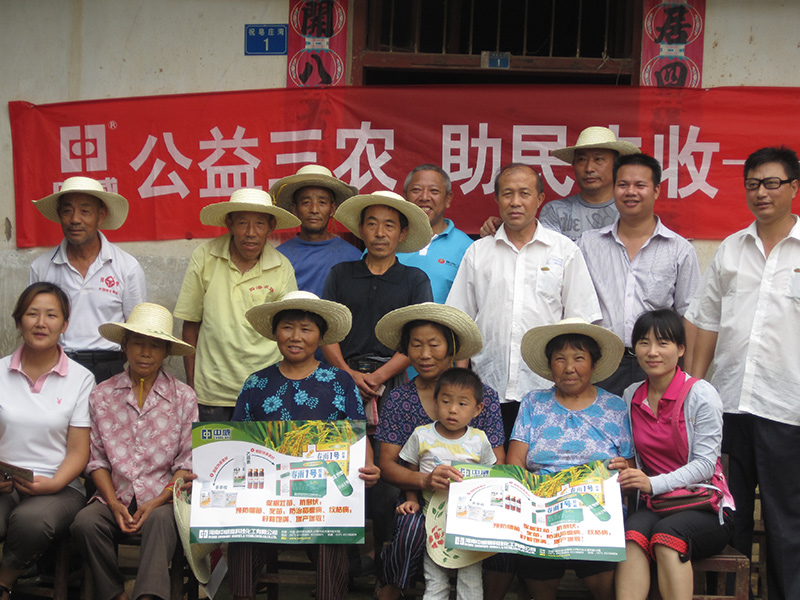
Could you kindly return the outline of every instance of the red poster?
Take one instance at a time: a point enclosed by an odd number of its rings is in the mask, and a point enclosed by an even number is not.
[[[344,85],[345,63],[347,49],[347,0],[290,0],[288,44],[287,88],[335,86]]]
[[[641,60],[641,86],[700,88],[702,79],[702,68],[705,10],[705,0],[675,0],[668,2],[657,0],[645,0]]]
[[[172,239],[215,236],[220,230],[200,225],[198,212],[205,205],[228,198],[235,189],[246,186],[267,188],[278,178],[295,173],[302,164],[319,163],[364,192],[386,189],[401,192],[405,176],[415,166],[428,161],[440,165],[452,175],[455,198],[448,214],[461,229],[474,234],[488,215],[497,214],[492,178],[501,165],[513,161],[531,164],[542,173],[548,199],[562,198],[577,191],[571,166],[549,155],[551,150],[574,144],[581,130],[590,125],[606,126],[660,160],[665,170],[656,209],[666,224],[686,237],[720,239],[752,221],[744,199],[742,164],[749,153],[764,145],[785,144],[800,150],[800,113],[797,109],[798,88],[724,88],[705,90],[584,86],[411,86],[250,91],[89,101],[36,106],[26,102],[10,102],[17,217],[17,244],[21,247],[52,245],[62,239],[59,226],[44,219],[30,202],[57,190],[66,177],[86,174],[125,196],[132,206],[126,224],[110,234],[113,241]]]

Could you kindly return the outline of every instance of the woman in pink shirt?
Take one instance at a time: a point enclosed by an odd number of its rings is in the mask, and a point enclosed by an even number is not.
[[[636,468],[628,466],[623,459],[613,458],[609,467],[619,470],[619,482],[623,492],[629,493],[639,507],[626,518],[626,560],[618,566],[616,576],[616,596],[628,600],[643,600],[648,597],[650,586],[650,560],[656,561],[659,589],[664,600],[690,600],[693,593],[693,574],[691,561],[719,553],[731,539],[733,503],[723,479],[715,482],[723,494],[719,509],[686,509],[670,514],[656,512],[651,509],[650,497],[709,482],[717,469],[722,435],[722,403],[715,389],[706,381],[692,379],[677,366],[686,346],[683,319],[671,309],[644,312],[633,327],[632,342],[639,364],[647,375],[646,381],[628,387],[622,395],[628,406],[636,456]]]

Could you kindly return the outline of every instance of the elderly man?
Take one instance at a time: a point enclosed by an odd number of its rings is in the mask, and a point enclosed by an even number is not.
[[[398,253],[397,258],[402,264],[422,269],[430,279],[434,301],[441,304],[445,302],[464,254],[473,241],[468,235],[456,228],[451,220],[444,218],[445,211],[450,207],[453,197],[450,177],[443,169],[432,164],[423,164],[414,168],[406,178],[404,186],[404,195],[407,201],[414,203],[427,214],[434,235],[429,244],[417,252],[407,253]]]
[[[135,258],[109,242],[99,229],[114,230],[123,225],[128,213],[128,202],[122,195],[105,191],[100,182],[86,177],[71,177],[64,182],[60,191],[33,202],[37,209],[48,219],[61,225],[64,238],[59,246],[39,256],[30,266],[29,283],[44,281],[56,284],[68,294],[72,307],[72,317],[62,339],[64,349],[68,356],[92,371],[98,384],[123,370],[124,358],[119,345],[102,338],[97,329],[104,322],[126,320],[134,306],[146,300],[146,286],[144,272]]]
[[[579,192],[566,198],[549,202],[542,209],[538,220],[544,226],[559,232],[576,241],[584,231],[601,228],[611,224],[617,219],[618,213],[615,205],[612,176],[612,169],[615,158],[640,152],[639,148],[629,142],[617,140],[615,135],[609,128],[594,126],[585,129],[580,133],[576,145],[554,150],[550,153],[562,161],[572,164]],[[481,235],[493,234],[500,221],[497,217],[490,217],[481,229]]]
[[[200,220],[205,225],[226,227],[228,232],[197,247],[192,254],[174,312],[175,316],[184,320],[182,338],[197,348],[196,355],[183,357],[188,381],[198,396],[200,421],[229,421],[243,382],[253,372],[280,360],[280,355],[275,342],[268,340],[255,331],[244,316],[251,307],[281,298],[286,293],[297,289],[294,272],[288,260],[267,243],[272,230],[292,228],[299,225],[299,220],[290,213],[274,205],[268,193],[258,189],[243,188],[234,192],[229,201],[208,205],[200,211]]]
[[[278,246],[277,250],[289,259],[294,269],[298,288],[321,296],[328,273],[333,266],[341,262],[359,260],[362,252],[329,230],[329,223],[339,205],[352,196],[358,193],[357,189],[334,177],[329,169],[319,165],[307,165],[300,168],[296,174],[278,180],[269,191],[278,206],[293,213],[300,221],[300,231],[298,235]]]
[[[508,440],[523,396],[531,390],[551,386],[548,382],[532,372],[521,358],[520,345],[523,333],[536,326],[555,323],[567,317],[580,317],[590,322],[600,319],[601,315],[596,294],[582,254],[573,242],[557,232],[538,226],[536,214],[545,197],[540,176],[528,165],[513,163],[503,168],[495,179],[495,196],[503,222],[496,235],[478,240],[467,250],[447,299],[447,304],[463,310],[475,320],[483,335],[483,350],[472,358],[472,366],[483,382],[496,390],[500,396],[505,432]]]
[[[704,377],[713,358],[715,369],[711,380],[724,401],[722,452],[729,455],[729,484],[736,503],[734,546],[747,555],[751,554],[755,487],[760,487],[762,513],[766,528],[767,577],[770,600],[800,599],[800,502],[800,370],[798,366],[800,346],[800,223],[791,206],[798,191],[800,172],[797,153],[785,147],[767,147],[752,153],[744,163],[744,185],[747,205],[756,219],[750,226],[726,238],[717,249],[685,317],[699,328],[690,373],[696,377]]]
[[[599,299],[603,318],[600,324],[618,335],[629,346],[616,372],[608,378],[597,383],[598,387],[619,395],[632,383],[645,379],[646,375],[639,365],[632,348],[631,337],[634,323],[642,312],[670,307],[682,316],[687,310],[700,280],[700,271],[696,251],[688,241],[666,227],[654,213],[654,206],[660,191],[661,167],[656,158],[643,154],[630,154],[617,158],[613,171],[615,203],[619,216],[614,223],[600,229],[585,231],[577,242],[583,253]],[[687,339],[693,339],[695,327],[687,327]]]

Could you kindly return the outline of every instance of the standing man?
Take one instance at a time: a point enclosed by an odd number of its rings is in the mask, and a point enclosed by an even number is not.
[[[278,362],[280,355],[275,342],[268,340],[255,331],[245,317],[245,313],[252,307],[281,298],[286,293],[297,289],[294,272],[288,260],[267,242],[272,230],[293,228],[299,225],[299,220],[290,213],[274,205],[268,193],[259,189],[244,188],[235,191],[229,200],[205,206],[200,213],[200,220],[205,225],[226,227],[228,232],[199,246],[193,251],[174,311],[175,316],[184,320],[182,337],[184,341],[196,347],[196,355],[184,357],[188,385],[194,388],[198,398],[200,421],[230,421],[239,392],[245,379],[253,372]]]
[[[451,220],[444,218],[445,211],[449,208],[453,197],[450,177],[443,169],[432,164],[424,164],[416,167],[408,174],[404,186],[404,195],[407,201],[414,203],[427,214],[434,235],[429,244],[417,252],[407,253],[398,253],[397,258],[404,265],[420,268],[427,274],[431,284],[434,302],[444,304],[464,254],[473,241],[468,235],[456,228]]]
[[[359,260],[362,254],[359,250],[330,231],[329,223],[339,205],[352,196],[358,193],[357,189],[334,177],[329,169],[319,165],[307,165],[300,168],[296,174],[280,179],[272,186],[270,193],[275,200],[276,205],[294,214],[300,221],[300,231],[297,236],[283,243],[277,248],[292,264],[299,289],[321,296],[327,276],[332,266],[341,262]]]
[[[600,229],[585,231],[577,242],[583,253],[598,296],[603,317],[599,324],[615,333],[626,343],[627,349],[616,372],[596,386],[621,396],[627,386],[646,377],[633,352],[631,338],[634,323],[642,312],[670,307],[682,316],[687,310],[700,280],[700,271],[696,251],[688,241],[666,227],[654,213],[654,206],[660,191],[661,166],[655,158],[644,154],[630,154],[617,158],[613,168],[614,200],[619,216],[614,223]],[[691,337],[695,330],[690,326],[686,334]]]
[[[544,205],[539,216],[539,222],[546,227],[562,233],[574,241],[578,239],[584,231],[605,227],[613,223],[618,215],[614,200],[614,188],[612,176],[613,163],[616,157],[640,153],[640,149],[632,143],[617,140],[615,133],[606,127],[593,126],[585,129],[580,133],[576,145],[555,150],[550,154],[572,165],[579,192],[560,200],[554,200]],[[481,235],[493,234],[500,221],[497,217],[490,217],[481,229]]]
[[[485,348],[472,359],[472,367],[485,383],[497,391],[500,398],[506,439],[509,439],[522,397],[531,390],[548,387],[549,383],[531,371],[521,358],[520,347],[522,336],[532,327],[555,323],[567,317],[580,317],[590,322],[600,320],[601,314],[596,294],[582,254],[576,245],[563,235],[538,225],[536,213],[544,199],[543,185],[540,176],[528,165],[512,163],[501,170],[495,179],[495,196],[503,222],[496,235],[476,241],[466,252],[446,302],[472,316],[481,331]]]
[[[751,154],[744,164],[744,184],[747,204],[756,219],[750,226],[726,238],[718,248],[685,317],[699,327],[690,372],[694,377],[704,377],[713,358],[715,369],[711,382],[718,390],[725,406],[722,452],[729,455],[729,484],[736,503],[734,546],[745,555],[751,554],[755,487],[759,485],[766,532],[768,589],[771,600],[800,599],[800,454],[800,289],[800,224],[791,209],[800,176],[797,153],[787,147],[765,147]]]
[[[44,281],[56,284],[68,294],[72,308],[69,326],[61,338],[66,355],[91,370],[98,384],[123,370],[124,358],[119,345],[108,341],[99,334],[98,326],[106,322],[124,322],[135,305],[147,300],[144,272],[135,258],[109,242],[100,229],[116,230],[125,222],[129,209],[127,200],[121,195],[105,191],[100,182],[87,177],[71,177],[64,182],[60,191],[33,202],[44,217],[61,225],[64,237],[60,245],[36,258],[30,267],[29,284]]]

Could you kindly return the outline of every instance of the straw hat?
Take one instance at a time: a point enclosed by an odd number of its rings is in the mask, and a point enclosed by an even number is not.
[[[353,234],[360,238],[362,237],[359,230],[362,211],[369,206],[382,205],[395,209],[405,215],[408,220],[408,232],[405,240],[399,243],[396,249],[397,252],[416,252],[427,246],[433,235],[428,218],[424,211],[398,194],[390,191],[378,191],[373,193],[353,196],[344,202],[336,211],[334,218],[341,223]]]
[[[61,222],[57,211],[58,197],[68,193],[84,193],[100,199],[104,204],[107,210],[106,219],[99,225],[99,229],[110,230],[118,229],[126,220],[129,209],[128,201],[121,195],[111,192],[107,192],[99,181],[88,177],[76,176],[65,180],[60,190],[39,200],[34,200],[33,203],[43,216],[50,220],[60,224]]]
[[[341,205],[346,199],[358,194],[358,188],[347,184],[333,176],[332,172],[324,166],[318,165],[305,165],[298,170],[296,174],[279,179],[270,189],[270,193],[275,200],[276,205],[291,212],[294,193],[301,188],[311,186],[325,188],[331,191],[334,200],[337,205]]]
[[[180,490],[185,481],[180,477],[175,483],[173,489],[173,500],[174,516],[178,532],[184,549],[184,553],[191,568],[199,582],[204,585],[210,581],[211,571],[209,554],[219,547],[220,543],[190,543],[190,524],[191,506],[188,493]]]
[[[446,523],[448,490],[436,490],[425,508],[426,542],[428,556],[438,565],[445,568],[459,568],[471,565],[494,555],[495,553],[445,547],[444,538]]]
[[[133,308],[125,323],[118,323],[114,322],[102,324],[98,328],[100,335],[110,341],[121,344],[126,331],[141,334],[170,342],[168,354],[182,356],[194,354],[195,350],[193,346],[173,336],[173,317],[169,310],[157,304],[144,302],[137,305]]]
[[[625,350],[624,343],[616,334],[609,330],[599,326],[591,324],[580,318],[567,318],[556,324],[536,327],[531,329],[523,336],[521,344],[521,353],[524,360],[531,370],[543,378],[553,381],[553,375],[545,353],[545,347],[554,338],[563,334],[582,334],[594,339],[599,345],[602,356],[596,364],[591,379],[592,383],[606,379],[614,373],[619,365]]]
[[[275,230],[295,228],[300,225],[299,219],[289,212],[274,205],[272,198],[266,191],[253,188],[242,188],[235,191],[231,196],[229,200],[208,205],[203,208],[200,213],[200,220],[204,225],[226,227],[225,217],[231,212],[244,211],[270,214],[274,216],[276,220]]]
[[[294,309],[314,313],[323,318],[328,327],[327,331],[320,341],[320,345],[325,345],[342,341],[349,332],[352,324],[352,316],[350,310],[344,305],[331,301],[318,298],[315,294],[305,291],[293,291],[284,295],[280,300],[266,303],[252,308],[247,311],[245,316],[256,331],[268,339],[276,341],[272,328],[274,316],[281,311]]]
[[[374,332],[380,342],[390,348],[405,354],[408,348],[399,348],[403,325],[416,320],[431,321],[445,326],[452,330],[458,342],[458,350],[452,359],[457,360],[465,360],[477,354],[482,349],[482,337],[479,329],[471,317],[457,308],[432,302],[425,302],[396,309],[388,313],[378,321]]]
[[[618,141],[613,131],[605,127],[593,126],[585,129],[580,133],[577,142],[575,146],[571,146],[551,151],[552,155],[568,163],[572,164],[574,156],[575,150],[582,149],[606,149],[618,152],[621,155],[637,154],[642,153],[640,149],[632,143],[624,141]]]

